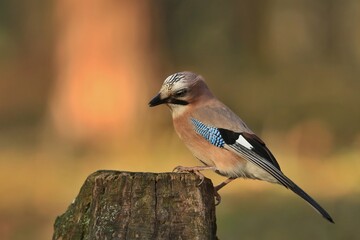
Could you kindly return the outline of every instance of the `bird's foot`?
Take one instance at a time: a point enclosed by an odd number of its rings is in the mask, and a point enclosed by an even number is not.
[[[173,169],[173,172],[183,173],[187,173],[188,172],[196,174],[200,179],[200,181],[198,184],[198,186],[202,184],[205,178],[205,176],[199,171],[207,170],[211,170],[216,171],[216,169],[215,167],[207,166],[200,166],[190,167],[178,166]],[[215,201],[215,206],[219,205],[221,202],[221,197],[217,190],[219,190],[227,184],[233,180],[233,178],[229,178],[222,183],[214,187],[214,195],[216,202]]]
[[[229,183],[235,179],[236,178],[229,178],[225,180],[225,181],[214,187],[214,196],[216,201],[215,206],[219,205],[221,202],[221,197],[219,193],[218,192],[219,190]]]
[[[195,174],[200,178],[200,183],[199,181],[198,186],[202,184],[205,178],[205,176],[199,171],[205,170],[209,170],[209,169],[213,170],[214,168],[215,167],[204,166],[186,167],[182,166],[178,166],[174,168],[173,171],[174,172],[182,173],[191,172]]]
[[[215,206],[219,205],[221,202],[221,196],[218,192],[215,186],[214,189],[214,195],[216,202],[215,201]]]

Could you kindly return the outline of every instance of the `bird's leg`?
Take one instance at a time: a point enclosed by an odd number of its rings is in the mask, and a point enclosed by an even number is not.
[[[204,180],[205,176],[199,171],[207,170],[211,170],[215,171],[217,169],[213,166],[200,166],[190,167],[178,166],[173,169],[173,172],[183,173],[186,172],[192,172],[196,174],[200,179],[200,184],[199,182],[198,186],[202,184]]]
[[[225,180],[225,181],[214,187],[214,193],[216,201],[215,206],[219,205],[221,201],[221,197],[219,193],[218,192],[219,190],[229,183],[235,179],[237,178],[229,178]]]
[[[218,191],[229,183],[235,179],[237,178],[231,178],[231,177],[227,179],[221,183],[219,185],[215,186],[215,190]]]

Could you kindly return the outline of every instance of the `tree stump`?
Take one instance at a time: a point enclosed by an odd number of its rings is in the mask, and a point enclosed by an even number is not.
[[[195,174],[183,173],[138,173],[101,170],[91,174],[86,180],[74,202],[68,207],[67,211],[55,220],[53,240],[101,239],[172,239],[216,239],[216,223],[214,197],[214,189],[211,180],[205,178],[204,182],[199,185],[200,179]]]

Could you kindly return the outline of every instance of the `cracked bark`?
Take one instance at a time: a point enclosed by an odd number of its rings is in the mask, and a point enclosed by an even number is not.
[[[210,179],[205,179],[201,185],[197,186],[200,180],[195,174],[181,173],[139,173],[112,171],[98,171],[88,177],[75,200],[68,208],[66,212],[57,218],[54,225],[53,240],[80,239],[198,239],[216,239],[216,224],[214,198],[214,189]]]

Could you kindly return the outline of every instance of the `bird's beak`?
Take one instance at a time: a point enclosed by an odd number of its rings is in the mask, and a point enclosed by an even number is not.
[[[167,98],[163,99],[162,100],[161,95],[160,93],[156,95],[149,103],[149,107],[153,107],[167,102]]]

